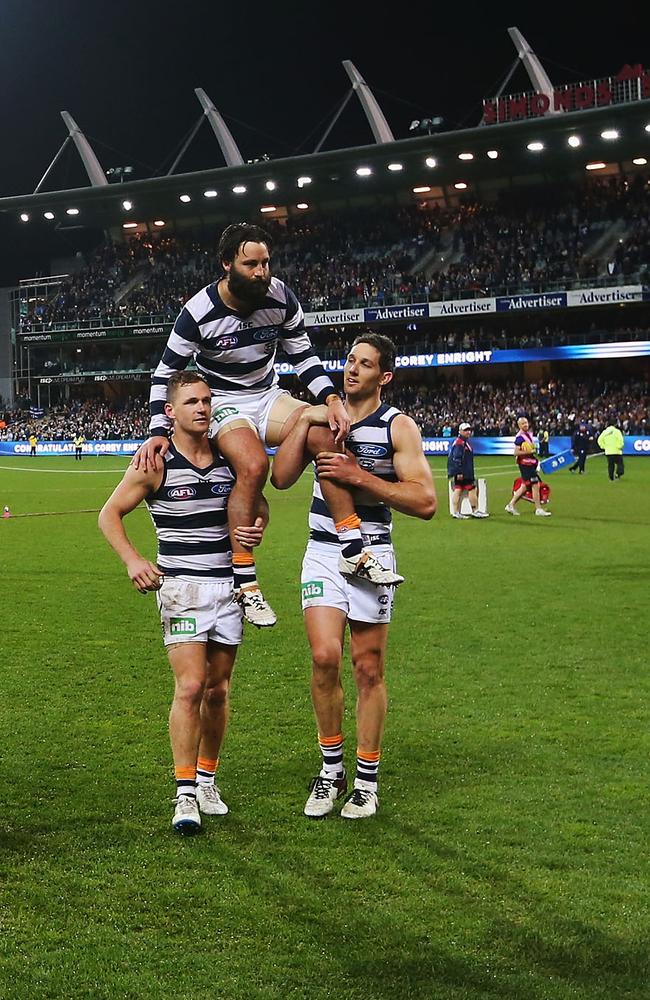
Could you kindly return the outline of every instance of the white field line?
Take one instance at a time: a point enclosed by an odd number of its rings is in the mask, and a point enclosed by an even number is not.
[[[66,474],[113,474],[118,472],[123,473],[127,466],[117,468],[96,470],[76,469],[48,469],[28,467],[19,467],[11,465],[0,465],[0,469],[4,469],[8,471],[19,471],[33,473]]]

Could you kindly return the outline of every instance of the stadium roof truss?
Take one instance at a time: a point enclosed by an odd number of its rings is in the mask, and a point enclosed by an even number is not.
[[[345,67],[352,83],[352,92],[359,97],[376,140],[374,144],[304,155],[245,163],[231,133],[207,94],[200,89],[195,90],[204,112],[166,175],[110,184],[87,139],[67,111],[62,113],[69,134],[34,193],[0,198],[0,213],[13,213],[24,221],[61,220],[73,214],[78,225],[115,228],[134,218],[139,222],[241,216],[253,219],[270,200],[293,214],[301,203],[316,207],[337,203],[395,199],[430,191],[451,192],[460,184],[470,191],[513,183],[580,175],[592,163],[614,164],[631,171],[650,154],[650,99],[504,122],[395,140],[374,96],[352,63],[346,60]],[[173,172],[204,119],[208,119],[221,148],[226,165],[189,173]],[[89,176],[90,186],[56,191],[41,190],[46,179],[68,143],[75,144]],[[522,35],[511,28],[511,37],[534,85],[549,90],[551,83]]]

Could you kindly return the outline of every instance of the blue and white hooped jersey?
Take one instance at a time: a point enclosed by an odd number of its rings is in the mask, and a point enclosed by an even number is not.
[[[145,499],[159,540],[157,563],[165,575],[209,582],[232,577],[232,557],[227,518],[227,501],[236,480],[231,468],[220,455],[215,454],[213,463],[205,469],[198,469],[175,449],[172,441],[164,459],[163,479],[157,490]]]
[[[377,410],[360,422],[353,424],[345,444],[347,450],[354,454],[360,466],[380,478],[390,482],[398,482],[393,463],[394,450],[391,434],[392,421],[401,412],[396,408],[382,403]],[[361,521],[361,532],[365,545],[391,544],[392,519],[391,510],[385,503],[371,500],[360,502],[355,499],[355,510]],[[338,537],[333,519],[323,497],[317,477],[315,477],[312,502],[309,514],[310,537],[312,541],[338,544]]]
[[[208,285],[187,301],[176,320],[161,359],[153,374],[150,401],[151,419],[149,432],[166,434],[172,423],[164,412],[168,380],[171,375],[186,368],[191,358],[195,358],[197,368],[213,391],[239,393],[246,390],[258,391],[276,384],[278,379],[274,366],[278,346],[285,353],[302,382],[321,404],[335,389],[313,348],[304,325],[304,314],[295,294],[279,279],[273,276],[264,304],[245,317],[226,306],[219,294],[216,282]]]

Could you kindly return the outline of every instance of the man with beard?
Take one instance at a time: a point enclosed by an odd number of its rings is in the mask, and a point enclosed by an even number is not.
[[[261,628],[275,624],[276,617],[259,588],[252,553],[237,541],[235,528],[252,523],[268,472],[268,460],[264,446],[275,447],[286,437],[306,404],[279,387],[274,365],[278,345],[291,361],[299,378],[320,404],[327,404],[327,427],[312,427],[306,444],[311,454],[340,447],[350,428],[349,418],[335,387],[316,356],[305,329],[302,308],[292,291],[279,279],[270,275],[271,236],[259,226],[239,222],[224,229],[217,251],[225,275],[201,290],[186,303],[177,318],[161,360],[152,376],[150,437],[133,459],[134,467],[155,468],[169,446],[169,421],[164,411],[168,380],[175,372],[185,369],[192,357],[212,391],[213,417],[210,432],[218,448],[235,472],[237,482],[229,498],[228,517],[233,559],[235,596],[248,620]],[[376,585],[394,586],[404,579],[381,566],[373,553],[364,545],[350,490],[334,482],[327,484],[327,502],[335,520],[340,544],[341,573],[365,579]]]

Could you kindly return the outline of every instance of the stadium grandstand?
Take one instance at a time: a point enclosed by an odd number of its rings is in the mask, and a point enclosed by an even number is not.
[[[36,428],[41,438],[59,439],[78,423],[89,438],[140,439],[147,433],[142,415],[148,380],[183,302],[219,275],[215,244],[224,225],[244,218],[264,224],[273,238],[272,270],[297,292],[315,347],[335,378],[353,338],[368,325],[393,337],[400,353],[400,402],[412,408],[426,436],[436,437],[470,410],[479,435],[510,435],[517,412],[527,409],[544,420],[552,434],[571,434],[576,420],[588,420],[596,427],[621,409],[630,434],[646,435],[650,345],[650,168],[650,73],[630,65],[605,80],[486,100],[480,126],[451,132],[414,130],[409,139],[394,139],[369,88],[348,64],[376,139],[375,144],[285,159],[244,162],[232,136],[205,93],[196,91],[223,151],[225,166],[191,174],[175,173],[111,185],[91,147],[70,116],[63,116],[89,177],[90,186],[0,199],[7,226],[30,231],[45,246],[42,272],[7,290],[3,314],[6,366],[2,380],[4,441],[17,441]],[[55,256],[56,232],[78,248],[72,256]],[[277,371],[287,383],[293,379],[291,367],[280,357]]]

